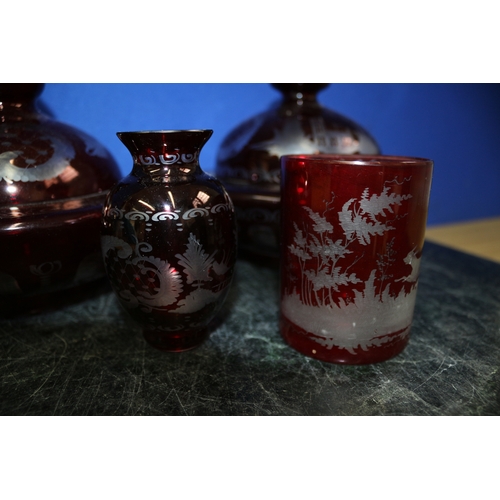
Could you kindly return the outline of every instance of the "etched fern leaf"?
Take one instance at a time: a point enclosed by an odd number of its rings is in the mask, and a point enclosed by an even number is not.
[[[187,246],[187,250],[182,254],[176,254],[176,256],[179,260],[179,264],[184,267],[184,272],[187,276],[187,283],[190,284],[194,282],[211,281],[209,274],[210,269],[214,261],[213,255],[209,256],[203,249],[203,247],[193,234],[190,234]]]
[[[331,273],[325,268],[317,271],[307,270],[305,273],[307,277],[312,284],[315,291],[317,291],[323,288],[331,288],[337,292],[339,285],[355,284],[361,282],[354,273],[349,274],[341,272],[341,268],[336,266]]]
[[[304,207],[309,214],[310,218],[315,222],[313,229],[320,234],[324,232],[333,232],[333,227],[326,219],[315,212],[309,207]]]
[[[345,234],[348,239],[352,239],[354,235],[363,246],[369,244],[373,235],[382,235],[387,231],[393,229],[393,228],[376,220],[372,222],[362,217],[362,215],[348,209],[355,200],[356,199],[351,199],[343,205],[342,211],[338,213],[340,222]]]
[[[348,250],[341,240],[338,240],[335,242],[329,238],[325,238],[324,243],[320,242],[318,238],[314,235],[310,235],[313,241],[309,244],[308,248],[311,253],[316,257],[320,256],[323,262],[331,261],[335,261],[339,258],[343,258],[346,254],[353,253]]]
[[[307,260],[313,257],[307,252],[307,240],[302,231],[298,227],[294,222],[295,233],[294,238],[294,243],[288,246],[289,249],[292,254],[297,256],[300,260]]]
[[[294,223],[295,234],[294,238],[294,242],[297,246],[298,248],[305,249],[307,245],[307,240],[304,236],[302,232],[298,227],[296,223]]]
[[[401,195],[394,193],[389,193],[389,187],[386,185],[380,195],[375,194],[369,195],[369,187],[364,189],[359,205],[361,210],[364,214],[368,214],[371,219],[375,221],[377,215],[381,215],[386,216],[386,210],[390,213],[394,213],[392,205],[400,205],[402,201],[411,198],[411,195]]]
[[[296,256],[300,259],[303,260],[307,260],[312,258],[313,257],[304,250],[304,249],[293,244],[292,244],[288,246],[290,253]]]

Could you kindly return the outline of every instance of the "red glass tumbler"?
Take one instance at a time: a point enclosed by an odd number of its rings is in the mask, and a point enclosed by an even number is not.
[[[347,364],[366,364],[384,361],[400,353],[408,343],[417,290],[418,274],[424,241],[433,164],[431,160],[408,157],[382,156],[286,155],[281,160],[282,237],[281,248],[281,308],[280,327],[282,336],[291,347],[308,356],[328,362]]]

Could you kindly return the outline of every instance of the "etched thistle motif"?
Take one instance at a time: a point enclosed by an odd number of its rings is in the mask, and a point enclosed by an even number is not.
[[[333,223],[335,216],[332,208],[335,197],[333,192],[331,201],[325,204],[325,211],[321,214],[308,207],[303,207],[309,222],[300,227],[295,223],[293,241],[287,248],[301,271],[299,282],[288,289],[282,300],[283,313],[298,326],[314,334],[313,340],[328,348],[336,347],[346,349],[352,354],[356,348],[365,349],[408,335],[415,299],[420,258],[415,248],[403,257],[396,252],[393,239],[386,244],[386,252],[378,255],[375,268],[369,271],[369,279],[362,279],[355,271],[357,261],[363,259],[363,248],[370,244],[375,236],[384,236],[395,229],[393,222],[407,215],[401,207],[403,201],[410,199],[411,195],[392,192],[387,184],[380,194],[371,193],[366,187],[359,198],[351,198],[342,205],[342,210],[337,212],[338,226]],[[406,265],[411,267],[411,273],[395,280],[389,270],[397,259],[403,260]],[[345,263],[347,256],[353,253],[354,248],[360,256],[353,262]],[[399,290],[390,289],[393,282],[404,282],[407,286],[399,286]],[[335,234],[341,228],[342,234]]]

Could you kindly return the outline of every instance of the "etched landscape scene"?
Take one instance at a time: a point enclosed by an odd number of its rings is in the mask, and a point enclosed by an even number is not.
[[[299,266],[300,278],[295,281],[289,281],[282,298],[282,311],[287,319],[307,332],[313,333],[312,337],[318,344],[328,348],[334,347],[345,349],[351,353],[360,348],[365,350],[404,338],[409,332],[416,296],[418,272],[420,261],[420,248],[400,249],[396,243],[397,221],[408,216],[404,203],[412,197],[391,189],[392,183],[386,183],[380,193],[373,193],[366,187],[357,198],[351,198],[344,203],[340,211],[334,209],[335,194],[331,193],[331,199],[325,202],[325,210],[321,214],[305,206],[301,209],[305,211],[301,227],[294,223],[293,242],[288,245],[288,266]],[[384,249],[373,258],[370,247],[375,237],[384,242],[380,247]],[[366,269],[367,263],[373,262],[372,268]],[[393,269],[403,270],[396,274]]]

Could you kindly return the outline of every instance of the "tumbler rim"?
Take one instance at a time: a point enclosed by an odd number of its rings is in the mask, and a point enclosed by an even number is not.
[[[430,159],[418,157],[398,155],[364,154],[353,155],[343,154],[292,154],[290,155],[283,155],[281,158],[282,164],[287,160],[328,163],[344,165],[361,166],[388,166],[392,165],[403,166],[432,166],[434,162]]]

